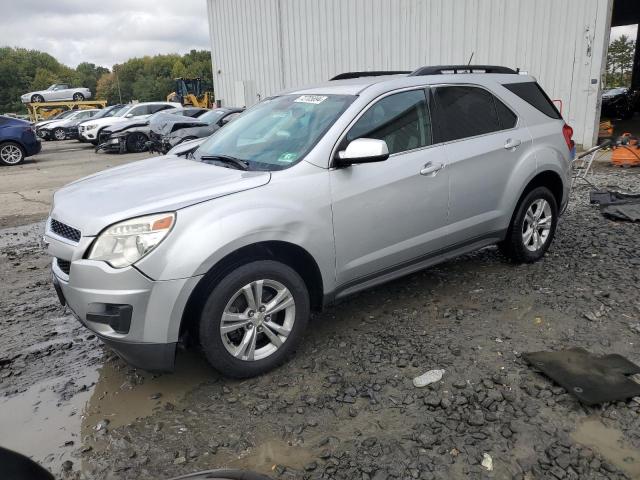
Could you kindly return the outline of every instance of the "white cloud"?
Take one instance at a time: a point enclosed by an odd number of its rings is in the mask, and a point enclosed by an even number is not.
[[[210,49],[206,0],[111,0],[107,1],[49,0],[21,0],[4,9],[0,21],[0,46],[13,46],[41,50],[52,55],[64,64],[74,67],[80,62],[87,61],[110,68],[115,63],[121,63],[129,58],[162,53],[185,53],[192,49]]]

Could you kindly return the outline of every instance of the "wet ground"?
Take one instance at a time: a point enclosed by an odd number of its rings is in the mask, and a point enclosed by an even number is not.
[[[640,225],[607,221],[587,201],[588,190],[580,187],[560,224],[554,244],[544,260],[534,265],[512,266],[491,247],[361,294],[313,318],[298,352],[286,365],[261,377],[244,381],[226,380],[210,369],[197,351],[180,351],[174,374],[154,375],[129,368],[60,307],[49,281],[49,260],[38,246],[39,223],[0,230],[0,444],[31,455],[61,478],[114,479],[160,479],[205,469],[230,466],[256,470],[278,478],[322,478],[375,480],[451,478],[590,479],[640,478],[640,398],[589,408],[524,363],[522,352],[579,346],[597,354],[619,353],[640,365]],[[599,167],[592,180],[601,186],[619,186],[640,192],[639,171]],[[412,378],[437,367],[445,370],[442,381],[420,390],[412,385]]]

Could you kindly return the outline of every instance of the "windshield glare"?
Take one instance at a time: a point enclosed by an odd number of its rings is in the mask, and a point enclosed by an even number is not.
[[[222,156],[233,157],[247,162],[250,169],[277,170],[287,168],[300,161],[313,147],[325,132],[354,100],[356,96],[346,95],[286,95],[266,99],[243,114],[210,137],[201,146],[196,152],[196,160],[206,156]]]
[[[205,122],[210,125],[216,122],[225,114],[225,110],[212,110],[210,111],[205,113],[201,115],[198,119],[201,121]]]

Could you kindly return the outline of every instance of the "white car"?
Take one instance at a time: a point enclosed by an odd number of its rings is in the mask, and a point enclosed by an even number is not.
[[[63,140],[67,138],[67,131],[66,129],[69,124],[74,121],[88,120],[98,112],[101,111],[98,109],[87,109],[83,110],[77,110],[68,115],[63,118],[52,121],[40,126],[36,126],[36,132],[39,137],[46,140]]]
[[[98,144],[100,132],[106,128],[121,122],[134,118],[144,119],[156,112],[172,108],[181,108],[181,104],[174,102],[144,102],[129,105],[123,108],[114,115],[109,117],[103,117],[90,122],[86,122],[80,125],[79,130],[79,136],[84,140],[94,144]]]
[[[21,96],[22,103],[36,103],[56,101],[63,101],[67,100],[80,101],[91,98],[91,92],[88,88],[82,87],[72,87],[68,84],[59,83],[51,85],[45,90],[30,92]]]

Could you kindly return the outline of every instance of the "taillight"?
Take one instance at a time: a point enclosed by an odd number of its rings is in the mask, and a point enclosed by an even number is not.
[[[565,139],[569,151],[573,151],[573,149],[575,145],[574,141],[572,139],[573,134],[573,130],[569,125],[565,124],[563,126],[563,135]]]

